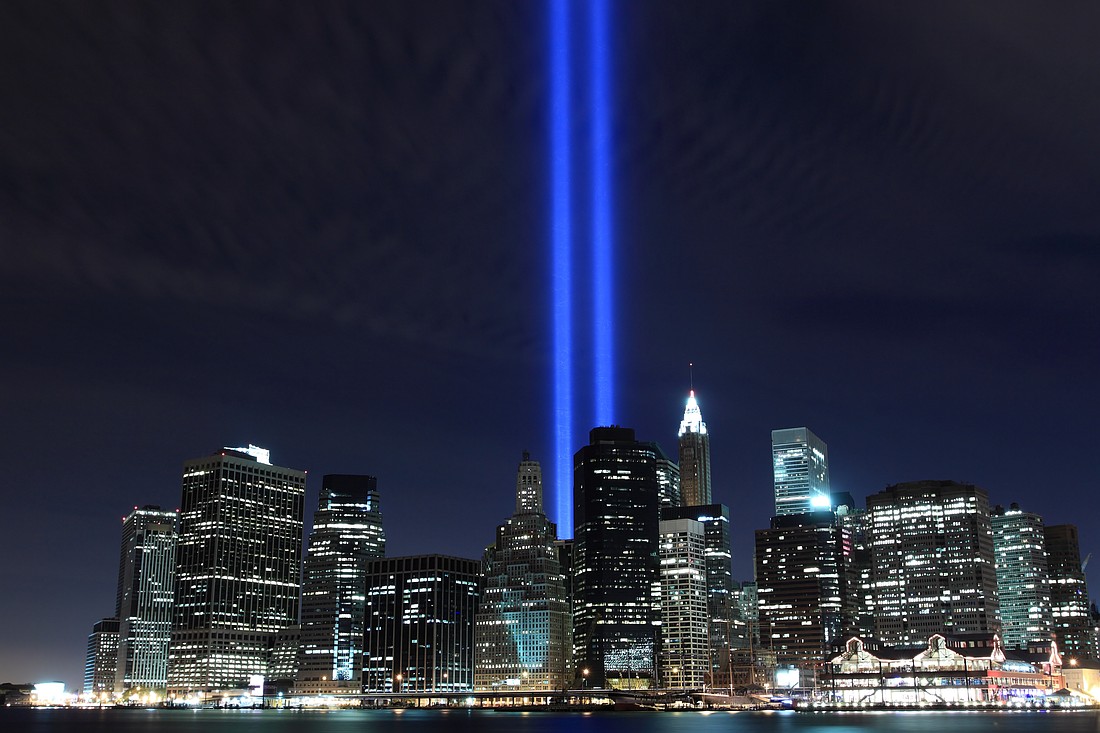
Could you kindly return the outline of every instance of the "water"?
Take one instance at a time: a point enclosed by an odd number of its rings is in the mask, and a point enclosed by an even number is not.
[[[1026,712],[1004,713],[970,712],[798,713],[791,712],[531,713],[481,711],[355,710],[317,711],[267,710],[263,711],[84,709],[8,709],[0,709],[0,731],[7,733],[323,733],[675,733],[939,733],[1100,733],[1100,712]]]

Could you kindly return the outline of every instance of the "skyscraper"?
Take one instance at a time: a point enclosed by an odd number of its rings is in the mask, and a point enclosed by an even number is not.
[[[844,632],[851,618],[846,560],[850,548],[847,536],[831,512],[825,510],[773,517],[770,529],[755,531],[755,559],[757,590],[759,605],[760,645],[774,652],[779,663],[807,667],[817,663]]]
[[[1097,658],[1097,652],[1089,611],[1089,596],[1079,548],[1078,530],[1075,525],[1064,524],[1047,526],[1044,531],[1044,542],[1047,554],[1051,596],[1053,623],[1060,650],[1068,657]]]
[[[711,473],[709,436],[692,388],[689,395],[678,433],[679,445],[680,491],[682,504],[687,506],[711,505]]]
[[[773,472],[776,516],[806,513],[830,508],[830,486],[828,466],[828,453],[826,444],[806,427],[772,430]]]
[[[656,470],[659,502],[661,507],[676,507],[682,505],[681,490],[681,476],[679,466],[668,457],[659,446],[655,444],[657,456],[656,461]]]
[[[663,687],[681,689],[701,689],[709,678],[711,657],[708,636],[709,619],[707,597],[707,583],[704,531],[702,523],[692,519],[668,519],[659,523],[660,541],[661,630],[662,634],[661,659],[661,679]]]
[[[1022,511],[1014,502],[1007,511],[999,506],[994,509],[991,518],[1003,645],[1010,649],[1027,649],[1029,641],[1049,641],[1053,628],[1050,589],[1042,519],[1039,515]]]
[[[660,598],[658,544],[658,500],[655,445],[636,441],[633,429],[617,427],[595,427],[590,433],[590,443],[574,455],[574,660],[578,677],[585,674],[590,686],[649,687],[655,683],[660,627]]]
[[[184,462],[175,601],[168,672],[169,694],[245,688],[254,676],[266,674],[269,654],[278,631],[298,623],[305,483],[305,472],[270,464],[268,451],[251,445],[245,449],[223,449],[212,455]]]
[[[987,494],[981,487],[949,481],[919,481],[891,486],[867,498],[875,604],[876,633],[886,645],[920,645],[934,634],[989,633],[997,630],[998,601],[991,521]]]
[[[303,573],[301,640],[295,689],[298,694],[325,694],[358,692],[361,688],[361,677],[364,636],[365,590],[367,568],[370,561],[385,556],[385,539],[376,477],[367,475],[331,475],[324,475]]]
[[[147,505],[139,509],[135,508],[123,521],[116,614],[119,619],[118,663],[114,683],[114,690],[120,693],[133,688],[141,688],[146,691],[157,690],[162,694],[166,688],[169,646],[173,613],[174,583],[176,570],[177,514],[173,511],[164,511],[159,506]]]
[[[473,560],[439,555],[425,555],[372,560],[369,564],[366,581],[366,607],[363,692],[399,692],[412,693],[473,691],[474,671],[474,624],[479,602],[480,562]]]
[[[119,630],[119,620],[115,618],[104,618],[95,624],[87,642],[83,690],[86,695],[112,695],[114,687],[118,658]]]
[[[571,683],[571,616],[568,604],[565,578],[560,566],[556,527],[543,512],[541,466],[525,452],[517,470],[515,511],[511,518],[498,527],[494,544],[487,549],[483,563],[484,583],[475,629],[476,649],[475,687],[480,690],[550,691],[563,689]]]
[[[662,507],[661,520],[691,519],[697,521],[703,526],[704,538],[710,660],[707,681],[709,685],[728,686],[730,649],[746,645],[746,627],[740,613],[738,598],[739,586],[732,578],[732,563],[729,508],[724,503],[699,506]]]

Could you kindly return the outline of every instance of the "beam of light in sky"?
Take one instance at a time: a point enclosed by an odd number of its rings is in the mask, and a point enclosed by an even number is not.
[[[590,52],[590,75],[589,86],[592,126],[590,144],[592,270],[594,387],[595,425],[612,425],[615,418],[614,388],[615,384],[613,315],[613,250],[611,204],[610,141],[609,0],[589,0],[590,18],[589,36]]]
[[[554,516],[560,538],[572,536],[572,454],[573,450],[572,421],[572,357],[571,206],[570,85],[570,0],[549,0],[550,56],[550,90],[551,220],[553,255],[552,268],[554,395],[554,473],[555,489]]]

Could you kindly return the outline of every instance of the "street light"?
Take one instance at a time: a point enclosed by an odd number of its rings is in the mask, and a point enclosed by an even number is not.
[[[587,681],[590,671],[587,667],[582,670],[583,684],[583,688],[586,689],[587,687]]]

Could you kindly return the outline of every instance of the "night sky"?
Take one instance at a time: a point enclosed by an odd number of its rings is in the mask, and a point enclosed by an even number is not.
[[[270,448],[274,463],[309,470],[308,525],[323,473],[377,474],[391,554],[442,552],[476,558],[513,507],[514,472],[523,450],[552,467],[546,16],[544,2],[197,3],[0,3],[0,551],[0,681],[59,679],[80,687],[86,636],[95,620],[113,613],[121,517],[137,504],[179,505],[181,462],[249,441]],[[947,478],[978,483],[992,498],[1081,526],[1082,552],[1100,551],[1096,422],[1100,399],[1100,14],[1095,3],[757,3],[617,1],[613,11],[613,166],[617,276],[618,421],[673,453],[692,361],[699,404],[712,436],[714,499],[732,505],[736,577],[752,578],[752,529],[765,527],[772,512],[770,429],[807,425],[829,444],[832,486],[861,498],[898,481]],[[578,291],[576,448],[591,428],[585,291]],[[589,112],[578,90],[575,130],[587,129]]]

